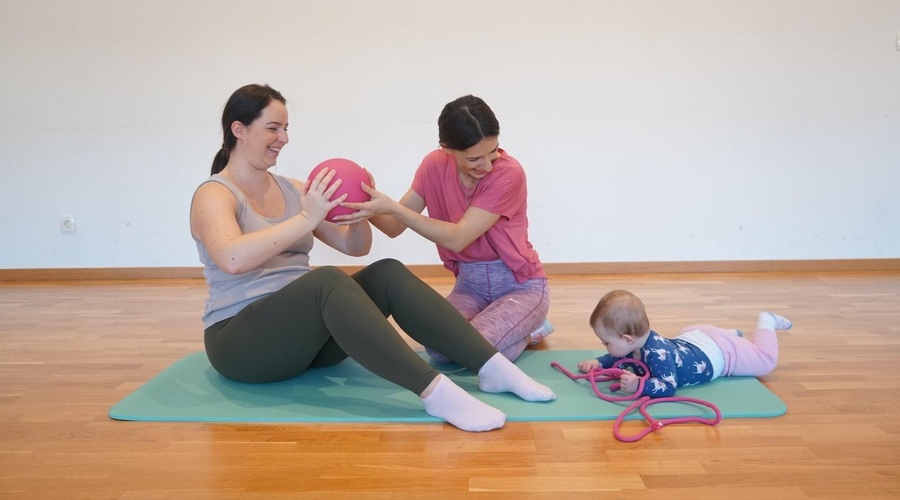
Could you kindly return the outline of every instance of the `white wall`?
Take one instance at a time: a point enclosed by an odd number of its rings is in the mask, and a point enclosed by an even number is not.
[[[289,99],[291,138],[276,172],[302,178],[318,161],[335,156],[351,157],[375,173],[379,189],[398,198],[406,190],[420,158],[436,144],[436,118],[444,103],[467,92],[484,97],[501,119],[501,144],[523,163],[529,175],[531,238],[545,262],[900,258],[900,83],[900,3],[896,0],[693,0],[583,1],[463,0],[459,1],[273,0],[258,3],[228,0],[121,1],[117,0],[0,1],[0,235],[0,268],[199,266],[187,222],[190,194],[208,174],[209,163],[221,140],[218,122],[227,95],[246,82],[270,83]],[[438,262],[433,246],[411,232],[395,240],[377,237],[371,256],[354,260],[318,245],[312,263],[360,264],[389,254],[414,265]],[[57,222],[62,215],[76,216],[77,233],[62,235]]]

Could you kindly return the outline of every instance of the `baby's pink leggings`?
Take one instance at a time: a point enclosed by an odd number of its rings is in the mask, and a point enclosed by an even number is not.
[[[760,376],[769,373],[776,366],[779,350],[777,335],[774,331],[762,328],[757,328],[750,339],[736,335],[733,330],[728,330],[712,325],[691,325],[683,329],[682,333],[693,330],[699,330],[707,334],[721,349],[725,361],[725,365],[722,376]]]

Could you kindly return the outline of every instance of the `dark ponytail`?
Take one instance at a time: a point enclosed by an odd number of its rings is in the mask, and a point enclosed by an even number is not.
[[[500,130],[499,122],[490,107],[480,98],[470,95],[459,98],[445,105],[438,119],[439,141],[443,147],[461,151],[476,145],[485,138],[499,136]]]
[[[267,85],[249,84],[238,89],[231,95],[224,108],[221,121],[223,134],[223,141],[222,146],[215,156],[211,166],[211,176],[221,172],[227,164],[231,153],[236,144],[237,140],[231,130],[231,126],[236,120],[248,126],[261,115],[262,111],[267,107],[272,100],[277,100],[283,103],[287,103],[281,93]]]
[[[216,154],[213,160],[211,168],[211,175],[214,175],[222,171],[226,164],[227,165],[230,154],[228,149],[225,148],[224,144]]]

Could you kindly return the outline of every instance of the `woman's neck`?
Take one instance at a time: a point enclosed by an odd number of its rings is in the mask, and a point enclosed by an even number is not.
[[[229,161],[220,174],[237,186],[246,194],[251,196],[257,193],[265,192],[269,186],[272,179],[270,172],[267,170],[260,170],[253,167],[248,164],[244,164],[237,162]]]
[[[480,179],[473,178],[466,175],[462,172],[458,172],[458,178],[462,187],[464,188],[464,190],[470,191],[475,189],[480,181]]]

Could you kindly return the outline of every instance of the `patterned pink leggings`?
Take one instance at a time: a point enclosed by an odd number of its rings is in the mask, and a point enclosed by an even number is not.
[[[468,320],[482,336],[509,360],[514,361],[525,349],[529,343],[529,334],[541,325],[549,310],[549,286],[547,278],[535,278],[519,284],[512,272],[502,261],[476,263],[460,263],[459,273],[454,287],[447,299]],[[448,363],[453,361],[440,353],[426,348],[426,352],[438,363]]]
[[[772,371],[776,366],[779,348],[777,334],[772,330],[761,328],[757,328],[750,339],[736,335],[733,330],[728,330],[712,325],[692,325],[682,329],[682,333],[693,330],[699,330],[705,333],[718,345],[721,350],[725,361],[725,365],[722,376],[762,376]]]

